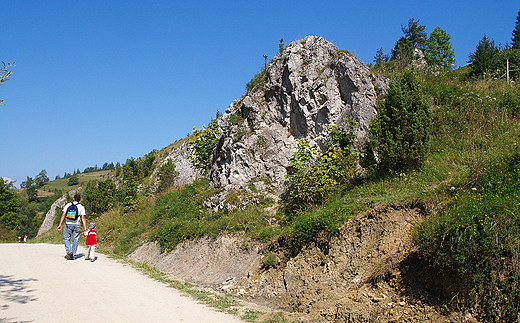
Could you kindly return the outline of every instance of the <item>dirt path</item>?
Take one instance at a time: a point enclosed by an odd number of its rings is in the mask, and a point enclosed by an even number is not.
[[[187,297],[182,296],[178,291],[152,279],[140,273],[130,266],[118,262],[100,254],[95,262],[86,261],[82,258],[72,261],[64,260],[64,249],[63,245],[13,243],[15,244],[0,244],[0,322],[113,322],[224,322],[228,323],[241,322],[237,317],[215,311]],[[78,252],[83,252],[84,248],[80,246]]]

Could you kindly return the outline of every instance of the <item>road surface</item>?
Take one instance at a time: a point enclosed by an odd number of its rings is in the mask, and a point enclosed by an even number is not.
[[[161,322],[179,322],[190,323],[195,322],[228,323],[241,322],[238,317],[218,312],[191,299],[180,294],[180,292],[144,275],[128,265],[123,264],[100,254],[95,262],[85,261],[84,258],[68,261],[63,258],[65,253],[63,245],[19,243],[0,244],[0,323],[29,322]],[[80,246],[78,252],[84,252],[84,247]]]

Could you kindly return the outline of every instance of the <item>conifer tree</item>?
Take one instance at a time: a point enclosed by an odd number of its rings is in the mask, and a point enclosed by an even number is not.
[[[411,18],[408,23],[408,27],[400,26],[405,36],[412,44],[414,48],[424,48],[427,40],[427,33],[423,30],[427,27],[423,25],[419,25],[419,20],[415,21],[415,19]]]
[[[495,62],[500,51],[498,47],[496,47],[494,41],[489,39],[485,34],[483,38],[479,43],[474,53],[472,53],[469,55],[471,66],[470,76],[483,76],[487,73],[491,73],[496,66]]]
[[[11,230],[15,229],[18,223],[19,213],[21,204],[21,200],[20,196],[16,193],[15,189],[12,183],[4,180],[1,176],[0,179],[0,228],[5,228]]]
[[[512,45],[511,47],[515,49],[520,49],[520,10],[519,10],[516,21],[515,28],[512,33]]]
[[[378,153],[379,161],[379,172],[393,174],[419,168],[425,159],[429,148],[431,122],[429,102],[426,97],[424,89],[418,76],[411,70],[404,70],[402,73],[391,79],[387,95],[384,101],[378,108],[378,113],[371,127],[372,150]]]
[[[411,18],[408,23],[408,26],[401,26],[404,35],[397,41],[394,47],[391,52],[391,60],[395,61],[398,68],[401,69],[409,65],[414,59],[415,52],[414,48],[423,49],[427,41],[427,36],[424,25],[419,25],[419,20],[415,21],[415,19]]]
[[[399,68],[403,68],[409,65],[412,61],[414,57],[414,48],[412,44],[408,38],[403,35],[396,43],[391,53],[391,59],[396,62]]]
[[[374,61],[376,65],[380,65],[385,63],[389,61],[389,56],[383,52],[383,48],[379,48],[377,51],[375,56],[374,57]]]

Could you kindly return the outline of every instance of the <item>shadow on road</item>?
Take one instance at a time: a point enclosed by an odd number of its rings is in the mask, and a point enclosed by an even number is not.
[[[30,279],[18,279],[11,275],[0,275],[0,298],[2,303],[6,302],[19,303],[24,304],[33,301],[37,301],[37,298],[31,295],[34,291],[34,289],[30,289],[27,282],[32,281],[36,281],[36,279],[28,278]],[[4,309],[10,305],[8,304],[0,304],[0,309]]]
[[[0,275],[0,315],[2,315],[2,311],[9,309],[11,303],[16,303],[25,304],[33,301],[37,301],[36,297],[32,296],[34,289],[29,288],[28,282],[32,281],[36,281],[36,279],[28,278],[30,279],[17,279],[11,275]],[[0,316],[0,323],[12,323],[10,322],[22,323],[33,322],[31,321],[26,321],[14,320]]]

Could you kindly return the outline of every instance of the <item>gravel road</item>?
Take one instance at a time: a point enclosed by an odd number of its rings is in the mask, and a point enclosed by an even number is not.
[[[128,265],[123,264],[100,254],[95,262],[86,261],[82,258],[69,261],[64,259],[64,249],[63,245],[19,243],[0,244],[0,323],[27,322],[161,322],[197,322],[226,323],[241,322],[237,317],[212,310],[190,298],[181,295],[178,291],[148,277]],[[84,247],[80,246],[78,252],[84,252]]]

